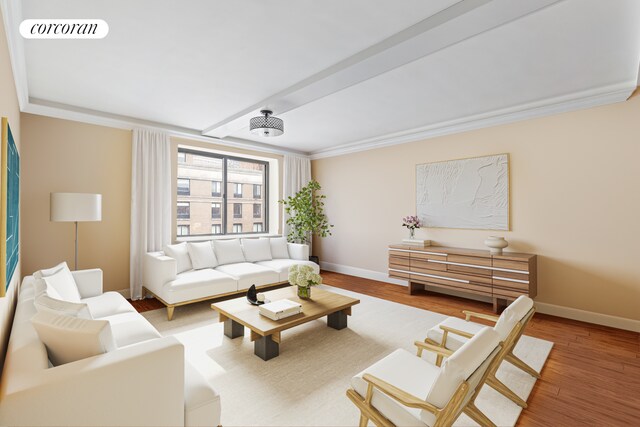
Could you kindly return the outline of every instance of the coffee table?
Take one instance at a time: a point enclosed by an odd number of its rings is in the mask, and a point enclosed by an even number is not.
[[[231,339],[244,335],[244,326],[251,330],[251,339],[254,343],[254,354],[266,361],[279,355],[279,345],[281,341],[281,332],[296,326],[327,316],[327,326],[340,330],[347,327],[347,316],[351,314],[351,307],[359,303],[358,299],[353,298],[314,287],[311,292],[311,299],[301,299],[297,297],[297,287],[292,286],[265,292],[265,297],[271,301],[286,299],[301,303],[303,312],[299,314],[275,321],[259,314],[258,307],[249,304],[244,296],[234,299],[211,304],[211,308],[219,312],[219,320],[224,323],[224,334]]]

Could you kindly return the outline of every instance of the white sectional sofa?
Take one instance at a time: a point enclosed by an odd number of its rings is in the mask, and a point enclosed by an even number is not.
[[[23,426],[216,426],[220,424],[220,397],[205,378],[184,357],[184,346],[174,337],[164,337],[118,293],[102,291],[102,270],[95,269],[69,273],[74,278],[79,296],[73,303],[55,298],[42,299],[39,287],[47,280],[37,280],[32,276],[25,277],[20,289],[0,387],[0,425]],[[75,335],[63,335],[73,324],[78,325],[97,325],[103,328],[99,337],[108,337],[112,342],[97,354],[72,361],[60,362],[59,358],[86,346],[86,341],[91,339],[84,330],[78,327],[70,332]],[[54,332],[42,340],[41,318],[56,320],[47,325]],[[47,297],[52,297],[48,281],[45,292]]]
[[[216,240],[196,243],[188,242],[167,246],[164,251],[147,253],[144,261],[143,276],[144,291],[152,294],[167,307],[168,320],[172,319],[175,307],[195,302],[243,292],[253,284],[258,288],[287,282],[289,267],[301,264],[310,265],[318,274],[319,266],[309,260],[309,249],[307,245],[288,243],[284,237],[275,238]]]

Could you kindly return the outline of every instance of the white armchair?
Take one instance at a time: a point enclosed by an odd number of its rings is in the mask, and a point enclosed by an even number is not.
[[[347,396],[361,410],[360,426],[365,427],[370,419],[378,426],[405,425],[447,426],[452,424],[462,411],[482,425],[493,425],[473,404],[476,395],[484,383],[487,373],[495,363],[500,348],[498,334],[488,327],[478,333],[456,352],[421,342],[415,343],[423,348],[448,357],[441,368],[404,350],[397,350],[352,378],[352,388],[347,391]]]
[[[487,384],[523,408],[527,407],[526,401],[520,397],[496,377],[496,372],[503,360],[507,361],[536,378],[540,378],[540,374],[515,355],[513,351],[535,311],[533,300],[523,294],[507,307],[499,317],[470,311],[464,310],[465,320],[453,317],[449,317],[429,330],[425,342],[455,351],[463,345],[485,326],[471,321],[473,317],[494,323],[494,328],[504,345],[500,355],[500,362],[488,375]],[[440,364],[443,356],[438,356],[436,364]],[[418,356],[423,352],[418,346]]]

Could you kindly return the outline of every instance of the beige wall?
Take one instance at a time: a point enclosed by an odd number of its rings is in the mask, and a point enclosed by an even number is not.
[[[50,192],[102,193],[102,221],[79,223],[79,255],[78,268],[101,268],[104,273],[104,290],[121,290],[129,287],[129,249],[131,174],[131,132],[117,129],[27,114],[22,114],[23,143],[22,154],[22,232],[23,275],[28,275],[42,268],[50,267],[65,260],[73,270],[74,258],[74,224],[49,222],[49,196]]]
[[[2,16],[0,12],[0,117],[7,117],[16,143],[19,151],[21,152],[21,127],[19,106],[11,66]],[[18,264],[9,288],[5,297],[0,298],[0,369],[3,364],[12,321],[16,298],[16,293],[18,288],[21,275],[21,260]]]
[[[490,234],[504,235],[510,243],[508,250],[538,254],[539,291],[537,301],[632,319],[640,320],[640,96],[637,92],[628,102],[484,129],[412,143],[313,161],[313,175],[321,184],[327,197],[326,206],[329,221],[335,225],[334,236],[314,241],[322,261],[380,272],[387,270],[387,245],[407,237],[407,231],[400,226],[402,217],[415,213],[415,164],[503,153],[510,154],[511,210],[511,231],[502,233],[486,231],[443,229],[418,230],[416,236],[432,239],[436,244],[483,249],[483,240]]]

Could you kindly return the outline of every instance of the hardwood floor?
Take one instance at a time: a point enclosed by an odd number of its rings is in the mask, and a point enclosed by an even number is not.
[[[542,378],[536,384],[528,400],[529,407],[523,411],[518,426],[640,426],[640,334],[536,313],[524,334],[555,342],[554,346],[542,372]],[[492,314],[492,304],[421,291],[417,295],[409,296],[405,287],[324,271],[322,275],[325,283],[329,285],[396,302],[448,315],[462,317],[461,310],[465,309]],[[132,303],[140,311],[164,307],[154,299]]]

